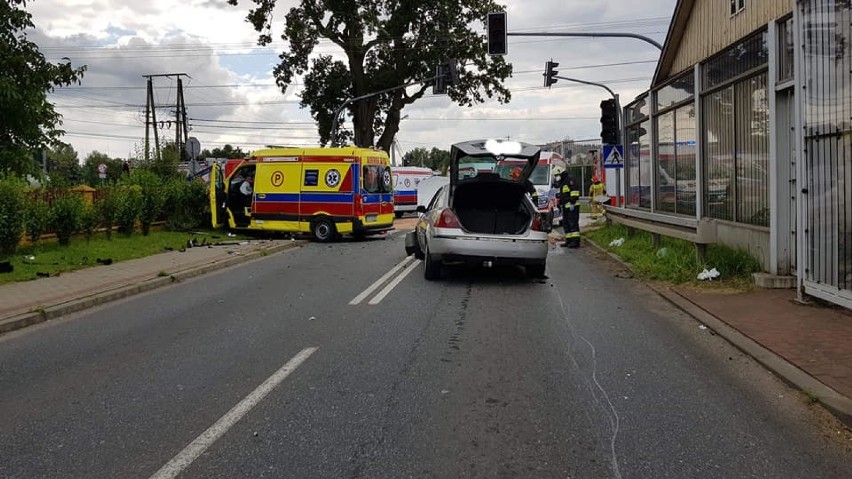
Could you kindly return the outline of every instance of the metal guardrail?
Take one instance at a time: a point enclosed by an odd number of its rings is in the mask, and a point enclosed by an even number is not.
[[[658,214],[634,209],[606,206],[606,213],[608,220],[628,227],[647,231],[653,234],[679,238],[700,245],[714,244],[718,241],[716,221],[708,218],[698,219]]]

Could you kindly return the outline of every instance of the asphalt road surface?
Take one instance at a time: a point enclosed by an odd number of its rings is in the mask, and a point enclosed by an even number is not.
[[[525,279],[522,268],[449,268],[441,282],[425,282],[421,262],[405,257],[401,234],[389,238],[329,245],[313,244],[5,336],[0,339],[0,477],[114,478],[153,477],[248,478],[520,477],[543,478],[852,478],[849,436],[830,416],[693,320],[668,305],[635,280],[620,278],[618,267],[589,250],[551,249],[547,280]]]

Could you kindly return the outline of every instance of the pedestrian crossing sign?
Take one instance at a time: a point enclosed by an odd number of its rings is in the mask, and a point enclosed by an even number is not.
[[[603,167],[612,169],[617,168],[623,168],[624,162],[623,149],[622,145],[605,145],[603,148]]]

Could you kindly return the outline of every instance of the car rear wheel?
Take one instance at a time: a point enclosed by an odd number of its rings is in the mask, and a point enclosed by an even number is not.
[[[311,231],[315,240],[319,242],[332,242],[337,236],[336,227],[330,218],[321,218],[314,221],[311,225]]]
[[[531,278],[541,278],[545,276],[546,263],[541,263],[537,264],[525,265],[527,276]]]
[[[424,276],[426,280],[436,280],[440,279],[441,274],[442,264],[441,260],[434,259],[432,254],[428,250],[428,245],[427,250],[425,254],[424,271]]]
[[[419,238],[415,229],[415,235],[414,239],[413,252],[415,258],[421,260],[425,260],[425,255],[423,251],[419,242]]]

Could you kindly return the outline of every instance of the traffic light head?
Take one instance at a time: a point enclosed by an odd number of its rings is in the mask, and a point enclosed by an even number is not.
[[[544,86],[548,88],[558,81],[556,76],[560,73],[554,69],[559,66],[559,63],[551,61],[546,62],[545,66],[544,79]]]
[[[600,102],[601,114],[600,122],[602,127],[601,136],[603,144],[615,145],[619,144],[620,134],[618,114],[618,108],[614,99],[610,99]]]
[[[459,82],[459,73],[457,63],[454,59],[447,62],[442,63],[436,67],[436,71],[435,82],[433,86],[433,94],[445,94],[447,91],[447,87],[457,85]]]
[[[487,17],[488,55],[507,55],[507,33],[506,12],[496,12],[494,13],[489,13]]]

